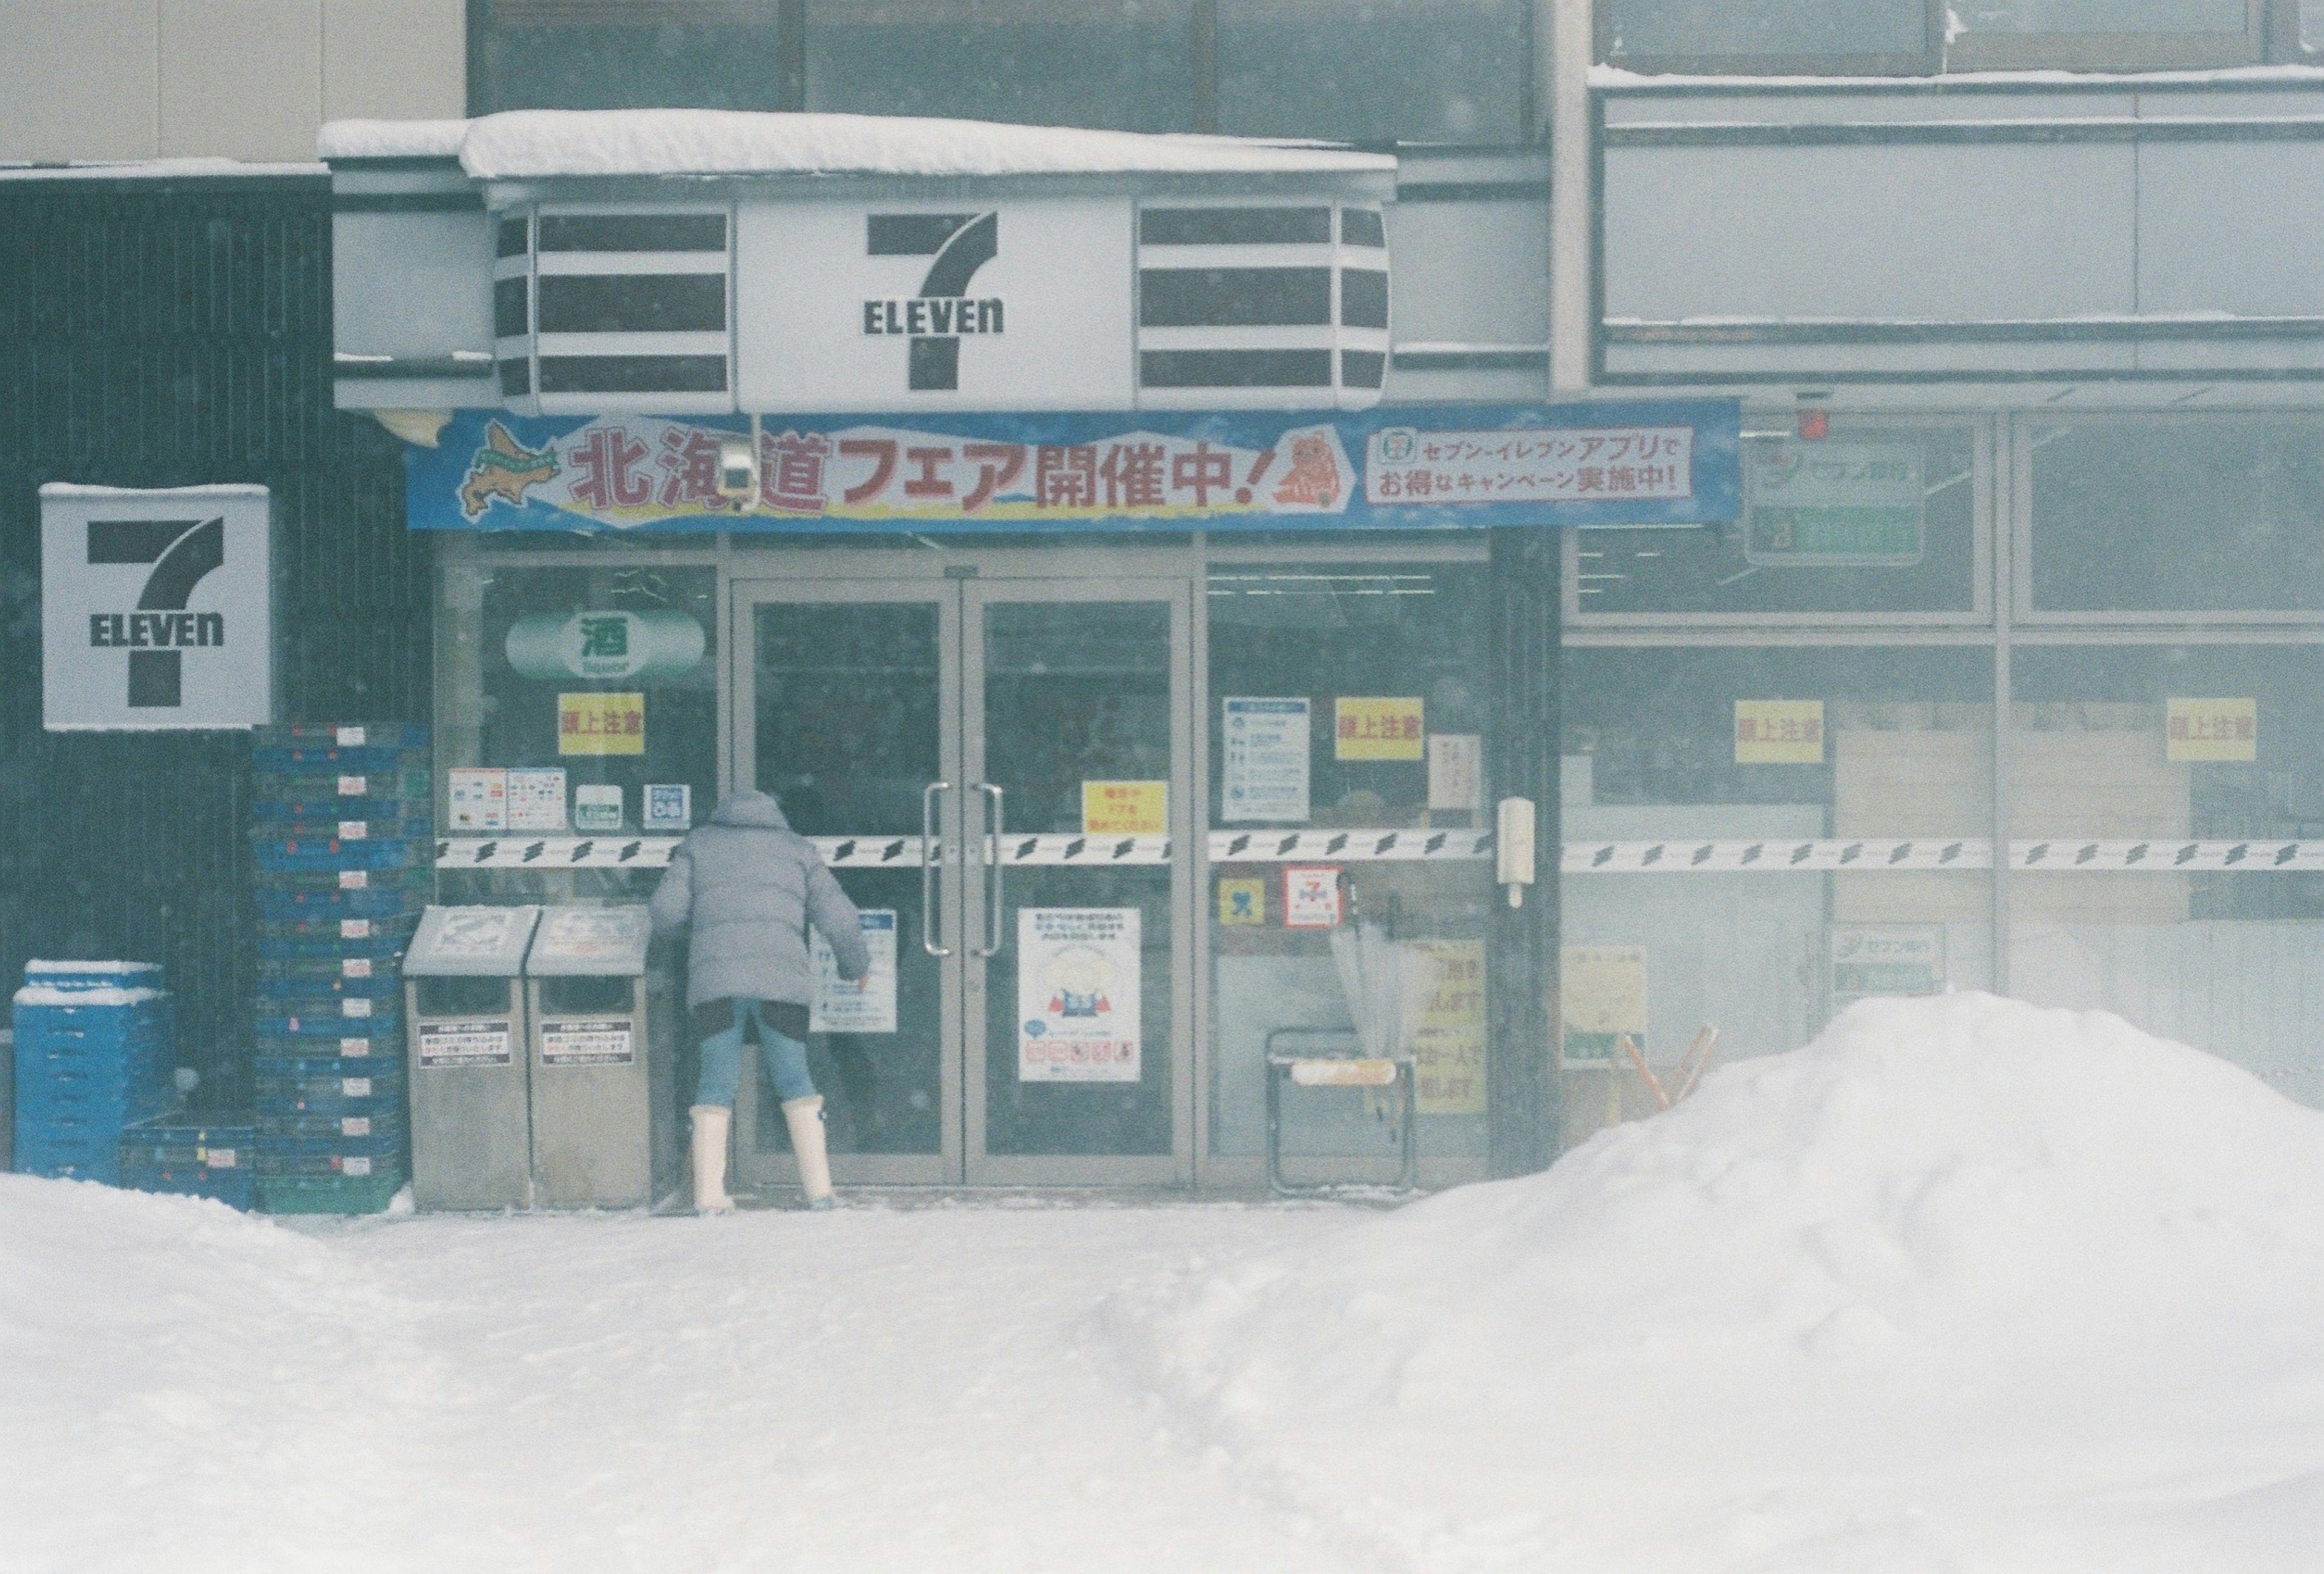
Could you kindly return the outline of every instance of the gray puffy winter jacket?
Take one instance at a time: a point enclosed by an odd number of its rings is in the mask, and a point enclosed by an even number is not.
[[[655,929],[668,933],[691,925],[687,1006],[731,997],[810,1005],[814,996],[814,970],[806,930],[811,924],[831,947],[842,978],[853,981],[867,973],[870,960],[856,909],[808,841],[792,831],[775,799],[759,791],[742,791],[722,802],[708,824],[687,834],[650,899]]]

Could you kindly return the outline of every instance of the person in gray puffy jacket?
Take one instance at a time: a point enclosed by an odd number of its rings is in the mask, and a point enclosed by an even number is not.
[[[657,932],[690,928],[687,1002],[691,1032],[700,1046],[700,1072],[692,1118],[696,1210],[719,1213],[733,1207],[724,1185],[729,1130],[746,1029],[754,1027],[770,1077],[783,1105],[809,1207],[830,1207],[832,1197],[821,1099],[809,1073],[805,1046],[816,980],[807,929],[821,933],[846,981],[862,979],[871,962],[856,910],[808,840],[793,832],[774,797],[745,789],[722,801],[707,824],[687,834],[650,899],[650,911]]]

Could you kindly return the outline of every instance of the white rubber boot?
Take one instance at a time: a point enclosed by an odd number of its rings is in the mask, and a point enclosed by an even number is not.
[[[835,1206],[828,1161],[823,1110],[825,1100],[818,1094],[783,1101],[782,1107],[798,1165],[807,1208],[822,1210]]]
[[[728,1108],[713,1105],[695,1105],[690,1111],[692,1121],[692,1153],[696,1211],[703,1215],[733,1211],[734,1204],[725,1187],[728,1140],[732,1112]]]

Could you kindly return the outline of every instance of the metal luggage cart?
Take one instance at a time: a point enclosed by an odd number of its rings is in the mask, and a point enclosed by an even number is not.
[[[1267,1164],[1269,1186],[1275,1195],[1288,1197],[1332,1195],[1354,1183],[1292,1184],[1282,1178],[1282,1092],[1286,1082],[1303,1087],[1400,1087],[1399,1173],[1393,1189],[1408,1192],[1416,1189],[1416,1063],[1411,1055],[1370,1056],[1364,1054],[1360,1035],[1352,1029],[1285,1027],[1269,1031],[1265,1037]]]

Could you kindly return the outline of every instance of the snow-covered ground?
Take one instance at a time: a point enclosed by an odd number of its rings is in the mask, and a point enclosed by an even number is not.
[[[711,1220],[635,1217],[390,1220],[290,1229],[203,1203],[0,1175],[0,1569],[19,1570],[803,1570],[1332,1569],[1348,1567],[1326,1533],[1263,1502],[1229,1459],[1190,1441],[1159,1399],[1132,1392],[1101,1357],[1091,1309],[1127,1276],[1283,1248],[1344,1229],[1345,1211],[1241,1208],[859,1208],[828,1215],[764,1211]]]
[[[1385,1216],[1331,1208],[861,1206],[833,1215],[385,1220],[287,1228],[206,1204],[0,1176],[0,1569],[1545,1569],[1592,1574],[2317,1569],[2324,1527],[2324,1121],[2227,1065],[2118,1023],[1970,996],[1858,1007],[1806,1051],[1720,1071],[1676,1113],[1600,1136],[1543,1177],[1460,1191]]]

